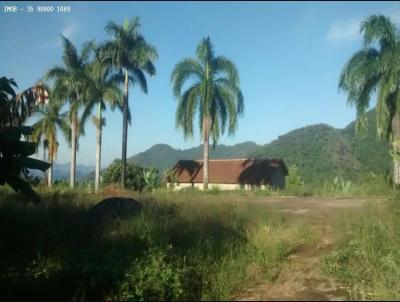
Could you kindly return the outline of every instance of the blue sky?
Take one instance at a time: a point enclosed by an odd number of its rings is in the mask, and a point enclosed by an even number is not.
[[[240,74],[241,88],[245,98],[245,112],[234,137],[224,136],[219,142],[228,145],[248,141],[264,144],[293,129],[317,123],[326,123],[340,129],[355,118],[355,109],[346,105],[346,96],[337,89],[338,78],[342,67],[351,54],[362,46],[359,30],[360,23],[367,15],[380,13],[390,16],[395,23],[400,23],[400,5],[396,2],[209,2],[13,2],[2,1],[1,5],[58,5],[65,4],[71,7],[71,13],[5,13],[2,6],[0,16],[0,35],[2,39],[0,50],[1,75],[14,78],[21,89],[30,86],[40,78],[48,68],[61,63],[62,48],[59,33],[63,33],[79,47],[84,41],[95,39],[98,43],[108,39],[103,28],[109,19],[121,24],[125,18],[140,17],[142,25],[141,30],[146,39],[157,48],[160,57],[156,62],[157,76],[148,78],[149,93],[145,95],[136,87],[130,89],[130,104],[133,116],[133,124],[128,131],[128,156],[144,151],[156,143],[165,143],[181,150],[201,144],[199,135],[185,142],[181,130],[175,129],[174,119],[176,107],[170,83],[170,74],[176,62],[186,57],[193,57],[197,45],[203,37],[210,36],[217,54],[225,55],[236,64]],[[121,155],[122,119],[121,113],[106,111],[107,124],[103,131],[102,167]],[[83,164],[95,165],[95,130],[93,124],[88,123],[85,137],[81,138],[77,162]],[[70,162],[70,150],[61,135],[57,163]]]

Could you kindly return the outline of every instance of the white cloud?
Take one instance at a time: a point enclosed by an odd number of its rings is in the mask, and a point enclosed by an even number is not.
[[[398,9],[397,11],[393,11],[389,12],[386,14],[384,15],[387,15],[392,21],[393,22],[398,25],[399,23],[400,25],[400,12]]]
[[[335,44],[356,41],[361,38],[360,29],[361,22],[369,16],[367,15],[363,17],[356,17],[348,19],[334,20],[330,25],[326,36],[326,40],[330,43]],[[395,10],[386,10],[379,12],[374,13],[376,14],[381,14],[389,17],[396,25],[400,26],[400,10],[399,9]]]
[[[55,37],[50,40],[48,40],[37,45],[35,49],[38,51],[44,51],[53,50],[59,48],[61,48],[62,45],[61,40],[59,35],[57,34]],[[66,37],[66,38],[71,39],[75,38],[80,28],[78,22],[73,22],[75,23],[70,23],[63,26],[62,30],[59,33]]]
[[[71,23],[64,26],[61,32],[61,34],[65,36],[66,38],[71,39],[75,36],[79,29],[79,27],[78,23]]]
[[[326,38],[328,42],[333,43],[338,43],[355,41],[361,37],[360,32],[360,25],[363,19],[359,18],[351,18],[353,19],[341,20],[335,20],[330,26]]]

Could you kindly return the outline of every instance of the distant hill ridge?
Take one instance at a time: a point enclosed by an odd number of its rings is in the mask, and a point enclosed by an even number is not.
[[[62,164],[55,163],[53,167],[53,180],[69,180],[70,170],[70,163],[66,163]],[[95,167],[91,166],[78,164],[76,167],[76,179],[78,182],[87,179],[88,175],[95,171]],[[33,176],[36,176],[43,177],[43,172],[41,172],[37,170],[30,170]]]

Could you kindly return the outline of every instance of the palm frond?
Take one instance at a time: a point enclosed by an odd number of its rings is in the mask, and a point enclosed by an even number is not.
[[[196,50],[196,53],[198,60],[204,64],[207,62],[211,62],[213,60],[214,56],[214,51],[213,46],[209,37],[205,37],[207,38],[203,38],[199,44]]]
[[[69,69],[74,69],[81,65],[81,61],[78,55],[77,49],[76,48],[70,40],[61,34],[60,35],[62,40],[63,46],[63,54],[62,58],[65,66]]]
[[[364,45],[367,46],[375,41],[379,43],[381,47],[389,47],[394,48],[397,42],[396,28],[392,21],[389,18],[382,15],[373,15],[362,22],[360,30],[363,34]]]
[[[201,96],[200,93],[200,84],[195,84],[186,91],[179,100],[177,109],[176,114],[176,127],[182,129],[185,139],[189,138],[193,136],[193,121],[196,110],[199,105],[199,100]]]
[[[204,72],[202,67],[200,63],[195,60],[191,58],[186,58],[176,64],[172,72],[171,77],[171,82],[173,85],[173,91],[174,95],[177,99],[181,96],[181,92],[182,88],[186,81],[193,80],[202,81]]]
[[[232,86],[238,86],[239,84],[239,75],[237,70],[233,62],[226,58],[222,56],[217,56],[213,61],[213,70],[214,68],[216,74],[223,73],[224,73],[231,83]]]

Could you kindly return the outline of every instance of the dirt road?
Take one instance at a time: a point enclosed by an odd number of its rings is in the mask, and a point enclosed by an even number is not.
[[[299,248],[294,254],[289,257],[289,261],[284,267],[276,281],[248,289],[236,297],[236,301],[270,301],[277,300],[292,301],[296,300],[311,301],[337,301],[349,299],[349,291],[347,287],[333,279],[324,275],[320,269],[321,259],[321,255],[329,251],[334,247],[335,241],[332,230],[332,226],[329,218],[335,213],[337,209],[346,209],[359,207],[365,204],[369,200],[361,198],[299,198],[268,198],[257,201],[265,203],[272,208],[282,211],[285,215],[301,217],[304,216],[312,223],[321,227],[322,233],[318,241],[315,245]],[[374,198],[370,202],[381,202],[385,198]]]

